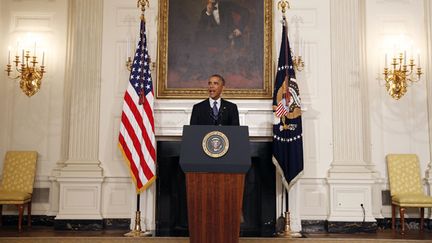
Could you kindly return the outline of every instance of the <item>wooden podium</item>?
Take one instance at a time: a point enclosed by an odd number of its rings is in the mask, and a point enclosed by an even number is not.
[[[186,182],[190,243],[230,243],[239,242],[240,222],[245,174],[251,165],[248,128],[244,126],[184,126],[180,162],[181,167],[186,174]]]

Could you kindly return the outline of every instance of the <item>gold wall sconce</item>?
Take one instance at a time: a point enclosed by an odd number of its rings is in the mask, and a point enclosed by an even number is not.
[[[11,52],[10,47],[8,53],[8,63],[5,70],[7,74],[11,79],[15,79],[19,80],[20,88],[28,97],[32,96],[40,90],[43,76],[46,71],[45,70],[44,62],[45,56],[45,52],[42,53],[42,61],[40,66],[36,65],[38,64],[36,52],[36,42],[35,44],[34,51],[31,56],[30,51],[22,49],[22,53],[20,57],[17,51],[15,58],[12,62],[15,64],[11,64]]]
[[[134,46],[131,50],[131,46],[129,38],[127,41],[126,54],[126,58],[125,65],[126,69],[130,72],[132,70],[133,60],[133,56],[136,50],[135,49],[136,46]],[[156,63],[151,61],[151,59],[150,57],[148,58],[150,66],[150,70],[154,71],[156,67]],[[133,43],[134,45],[137,44],[135,39],[134,38]],[[132,52],[132,55],[130,55],[130,52]],[[139,3],[141,4],[140,1]]]
[[[128,71],[131,71],[132,69],[133,60],[134,56],[136,50],[135,49],[137,45],[136,40],[135,38],[131,38],[130,35],[128,38],[127,36],[126,47],[126,60],[125,65]],[[138,2],[139,4],[139,1]]]
[[[304,60],[303,60],[301,55],[295,56],[295,54],[292,58],[293,64],[295,69],[299,72],[301,72],[304,68],[305,67]]]
[[[385,82],[385,87],[389,95],[394,99],[399,100],[407,91],[409,85],[420,80],[422,73],[420,65],[420,56],[418,53],[417,66],[414,62],[414,58],[411,56],[407,65],[407,58],[406,51],[400,52],[398,56],[394,55],[391,59],[390,67],[387,66],[387,54],[385,54],[385,65],[383,74]]]
[[[132,69],[132,58],[129,56],[127,56],[127,59],[125,65],[128,71],[131,71]]]

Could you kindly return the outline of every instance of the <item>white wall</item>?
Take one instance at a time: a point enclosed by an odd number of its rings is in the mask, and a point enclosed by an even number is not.
[[[372,161],[383,179],[383,189],[388,189],[387,170],[385,160],[385,155],[391,153],[416,153],[420,158],[422,177],[430,162],[430,145],[429,136],[427,98],[426,80],[424,74],[422,80],[410,86],[406,94],[399,100],[395,100],[386,92],[382,75],[384,64],[385,52],[390,56],[394,49],[393,43],[387,39],[398,39],[402,36],[408,43],[412,41],[414,52],[418,49],[423,60],[422,66],[431,65],[425,62],[427,54],[426,43],[426,33],[424,9],[424,1],[420,0],[404,1],[391,1],[368,0],[366,5],[367,19],[367,41],[368,57],[367,61],[370,109]],[[390,207],[386,207],[382,209],[385,216],[390,216]],[[395,46],[404,45],[400,40]],[[410,52],[410,44],[406,51]],[[416,52],[414,58],[417,59]]]
[[[426,60],[426,34],[424,20],[423,1],[392,1],[392,4],[386,4],[386,1],[371,0],[366,2],[368,17],[367,21],[368,59],[368,82],[370,89],[370,110],[372,129],[372,158],[379,170],[386,176],[386,168],[383,155],[390,153],[415,153],[419,155],[421,162],[421,168],[424,172],[429,161],[429,149],[427,103],[426,83],[424,79],[408,88],[408,92],[399,100],[395,100],[388,95],[383,85],[382,74],[377,78],[378,74],[383,72],[385,52],[391,51],[393,47],[384,45],[383,40],[389,37],[398,37],[402,35],[413,41],[414,53],[418,48],[422,57]]]
[[[0,16],[1,30],[0,64],[2,71],[0,75],[1,84],[0,93],[0,144],[0,158],[4,158],[5,150],[37,150],[39,155],[36,176],[36,187],[49,187],[48,178],[60,155],[60,142],[62,118],[63,94],[63,84],[65,69],[66,37],[67,25],[67,0],[59,0],[51,1],[47,0],[29,1],[3,0],[1,4],[1,12]],[[38,38],[38,51],[42,50],[42,46],[46,51],[45,57],[46,73],[42,81],[42,86],[40,91],[30,98],[21,91],[18,81],[9,79],[3,71],[7,61],[7,49],[10,45],[14,50],[19,37],[22,45],[29,31]],[[48,206],[35,203],[33,208],[34,213],[44,213]],[[32,44],[29,48],[34,49]]]

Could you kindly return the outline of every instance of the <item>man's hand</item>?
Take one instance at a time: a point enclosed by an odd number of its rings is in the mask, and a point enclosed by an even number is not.
[[[234,29],[232,33],[234,36],[234,37],[238,37],[241,36],[242,32],[238,29],[236,29],[238,28]]]
[[[232,40],[241,36],[242,34],[242,33],[239,29],[235,28],[237,29],[234,29],[228,37],[231,41]]]

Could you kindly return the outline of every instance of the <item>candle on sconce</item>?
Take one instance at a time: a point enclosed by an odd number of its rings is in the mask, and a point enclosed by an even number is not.
[[[413,59],[414,53],[413,48],[413,44],[411,44],[410,49],[410,59]]]
[[[296,44],[296,51],[295,55],[298,56],[300,56],[301,50],[302,52],[301,47],[301,40],[300,37]]]
[[[15,54],[15,56],[19,56],[19,41],[17,41],[16,49]]]
[[[42,64],[40,65],[44,66],[44,61],[45,51],[43,51],[42,60]]]
[[[388,58],[387,53],[385,53],[385,68],[387,68],[388,62],[387,64],[387,60]]]
[[[24,64],[24,49],[22,49],[22,64]]]
[[[35,41],[34,46],[34,55],[32,56],[36,56],[36,49],[37,43]]]
[[[418,65],[418,67],[421,67],[420,57],[420,53],[419,52],[417,53],[417,57],[418,61],[417,59]]]
[[[136,40],[136,39],[135,35],[133,38],[133,42],[131,43],[133,43],[132,50],[132,55],[135,55],[136,48],[138,47]]]
[[[304,47],[305,43],[304,39],[301,39],[300,46],[299,56],[305,56],[303,55],[305,50],[305,45]]]
[[[406,50],[404,50],[404,65],[406,65]]]
[[[126,54],[126,58],[130,57],[129,56],[130,50],[130,37],[127,37],[127,41]]]
[[[8,64],[10,64],[11,53],[11,49],[9,46],[8,48]]]
[[[300,52],[300,49],[301,41],[298,35],[297,34],[294,42],[294,54],[298,56]],[[290,38],[289,36],[288,38]]]

